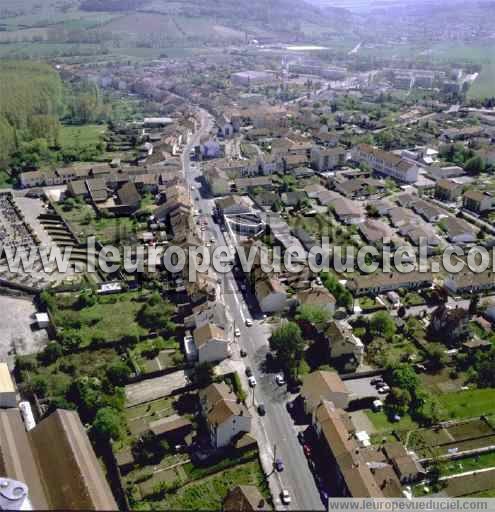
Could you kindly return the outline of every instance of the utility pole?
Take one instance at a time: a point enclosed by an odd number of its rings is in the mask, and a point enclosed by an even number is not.
[[[274,444],[273,461],[273,465],[275,465],[276,459],[277,448],[277,444],[275,442]]]
[[[252,387],[252,405],[254,408],[255,404],[255,389],[256,388]]]

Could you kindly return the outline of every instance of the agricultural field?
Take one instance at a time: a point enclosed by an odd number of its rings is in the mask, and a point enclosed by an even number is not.
[[[60,131],[59,140],[62,149],[76,148],[80,151],[88,148],[92,148],[103,142],[103,137],[106,132],[106,126],[102,125],[84,125],[82,126],[63,126]]]

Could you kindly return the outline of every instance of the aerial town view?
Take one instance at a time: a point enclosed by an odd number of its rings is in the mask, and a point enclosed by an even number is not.
[[[145,510],[154,511],[495,510],[495,0],[13,0],[0,0],[0,510]]]

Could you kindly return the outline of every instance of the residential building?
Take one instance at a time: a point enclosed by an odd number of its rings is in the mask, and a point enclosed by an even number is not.
[[[199,396],[202,413],[206,421],[210,436],[210,440],[213,447],[218,448],[226,447],[234,441],[237,436],[251,431],[251,417],[245,405],[238,400],[236,394],[223,382],[221,383],[214,383],[199,391]]]
[[[94,452],[77,412],[58,409],[28,432],[24,426],[19,409],[0,410],[0,471],[2,476],[23,482],[29,488],[29,499],[32,510],[118,510],[117,506],[98,460]]]
[[[380,245],[388,239],[390,241],[394,233],[392,229],[386,224],[378,220],[368,218],[367,220],[359,225],[360,232],[363,237],[368,243],[376,245]]]
[[[255,285],[255,294],[260,307],[263,313],[273,313],[282,312],[287,306],[287,291],[280,281],[275,277],[271,277],[268,275],[264,275],[256,280]]]
[[[251,209],[246,202],[246,200],[239,196],[232,195],[227,197],[216,200],[216,205],[219,215],[227,215],[242,214],[249,213]]]
[[[415,162],[401,158],[400,156],[382,150],[366,144],[360,144],[351,150],[353,159],[359,163],[365,163],[371,167],[374,171],[393,178],[400,182],[407,183],[414,183],[418,180],[419,167]]]
[[[454,202],[458,199],[462,192],[463,187],[462,184],[458,183],[454,180],[450,179],[442,179],[437,181],[435,189],[435,197],[440,200],[446,202]]]
[[[371,196],[375,196],[384,194],[386,190],[383,181],[381,181],[369,178],[357,178],[335,183],[335,190],[346,197],[353,199],[365,199]]]
[[[211,363],[221,361],[231,356],[231,351],[230,342],[223,328],[211,323],[208,323],[195,329],[193,333],[193,337],[198,356],[198,363],[201,364],[207,362]]]
[[[335,169],[337,167],[344,165],[346,160],[346,151],[342,148],[324,148],[316,146],[311,149],[311,163],[314,169],[321,172]]]
[[[495,288],[495,274],[490,270],[480,273],[476,273],[466,270],[459,273],[453,274],[449,274],[445,280],[444,284],[446,289],[453,294],[468,293],[477,293],[483,291],[491,290]]]
[[[335,313],[336,301],[335,297],[330,293],[326,287],[322,286],[313,286],[297,293],[297,299],[299,304],[303,306],[317,306],[325,310],[332,315]]]
[[[17,404],[17,394],[13,379],[12,378],[8,366],[5,362],[0,362],[0,408],[15,408]]]
[[[350,291],[356,296],[366,295],[370,294],[375,295],[382,293],[399,289],[405,289],[414,290],[431,287],[433,283],[433,276],[430,272],[424,273],[415,271],[408,273],[401,273],[397,272],[389,273],[384,273],[378,272],[374,274],[364,275],[350,279],[347,284]]]
[[[270,507],[259,491],[255,486],[247,485],[238,485],[229,491],[223,502],[223,512],[245,512],[266,511],[270,510]]]
[[[458,244],[473,243],[477,240],[477,235],[478,229],[473,227],[471,224],[462,219],[448,215],[448,217],[442,220],[439,224],[440,228],[445,231],[448,239],[452,243]]]
[[[424,479],[426,472],[415,456],[407,452],[406,448],[399,442],[391,442],[385,444],[382,449],[387,459],[392,465],[399,479],[400,483],[404,485],[411,484]]]
[[[338,359],[342,358],[350,361],[352,367],[356,367],[362,364],[365,350],[364,345],[360,338],[354,335],[351,325],[346,321],[333,320],[329,325],[325,332],[327,338],[329,343],[330,357],[333,359]]]
[[[301,389],[301,396],[304,400],[304,406],[306,414],[313,414],[318,405],[323,401],[328,401],[333,403],[337,407],[341,409],[347,408],[352,396],[336,371],[316,371],[305,376],[303,381],[303,385]]]
[[[230,187],[230,182],[229,178],[224,170],[219,168],[215,166],[205,170],[204,172],[204,176],[210,191],[213,196],[223,196],[229,194],[231,190]]]
[[[339,197],[331,201],[329,205],[339,220],[346,224],[358,224],[364,221],[365,215],[364,209],[359,203],[343,197]]]
[[[336,495],[340,497],[365,498],[383,498],[384,494],[363,454],[355,437],[355,431],[349,418],[344,411],[331,402],[323,399],[319,401],[313,412],[313,427],[320,442],[321,448],[328,457],[328,462],[323,469],[328,473],[329,480],[333,482]]]
[[[476,213],[482,213],[489,210],[493,207],[494,202],[494,198],[491,193],[474,190],[470,190],[465,192],[463,196],[463,207],[466,209]]]

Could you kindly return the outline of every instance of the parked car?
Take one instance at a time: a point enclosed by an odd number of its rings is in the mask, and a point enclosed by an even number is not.
[[[371,379],[370,384],[374,386],[378,384],[380,382],[382,382],[382,379],[378,377],[376,378]]]
[[[248,379],[248,383],[250,387],[254,388],[255,387],[257,383],[255,378],[254,376],[250,376]]]
[[[288,490],[284,489],[281,493],[280,495],[282,503],[286,505],[289,505],[291,502],[291,498],[290,494]]]
[[[241,349],[240,352],[240,356],[242,357],[246,357],[247,355],[247,353],[245,349]]]
[[[240,337],[241,335],[240,329],[238,328],[236,328],[234,332],[235,337]]]
[[[284,385],[285,383],[285,379],[283,375],[282,374],[278,374],[275,379],[277,384],[280,386]]]
[[[276,459],[275,464],[275,469],[279,472],[283,471],[284,469],[284,465],[282,460],[280,459]]]
[[[248,366],[247,368],[246,366],[245,373],[247,377],[251,377],[252,375],[252,369]]]
[[[305,442],[305,436],[303,431],[299,431],[297,435],[299,441],[303,446]]]
[[[266,414],[266,410],[264,404],[259,404],[257,408],[258,412],[258,413],[260,416],[264,416]]]
[[[303,450],[305,454],[307,457],[311,456],[311,448],[306,444],[303,445]]]
[[[253,321],[250,319],[246,319],[245,324],[247,327],[251,327],[253,325]],[[245,287],[244,288],[245,290]]]

